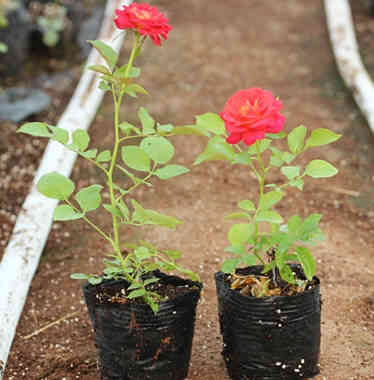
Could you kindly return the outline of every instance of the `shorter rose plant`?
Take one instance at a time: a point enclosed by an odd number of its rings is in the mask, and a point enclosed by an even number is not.
[[[118,67],[118,54],[109,46],[100,41],[90,41],[105,61],[105,65],[95,65],[88,68],[101,75],[100,89],[111,93],[114,104],[114,138],[112,150],[104,150],[100,152],[95,148],[89,147],[90,139],[87,131],[77,128],[70,137],[68,131],[58,127],[36,122],[24,124],[18,131],[34,136],[49,138],[58,142],[96,166],[104,174],[106,189],[111,202],[103,204],[101,194],[105,187],[97,183],[83,188],[74,194],[75,188],[73,181],[56,172],[43,175],[37,184],[38,191],[47,197],[59,200],[61,204],[54,210],[54,220],[61,221],[83,219],[107,241],[112,249],[105,261],[104,275],[78,273],[71,276],[76,279],[87,279],[93,286],[109,279],[125,279],[129,284],[126,295],[127,299],[142,298],[156,313],[161,297],[151,288],[159,279],[153,274],[157,270],[168,272],[178,271],[194,280],[199,280],[195,273],[175,263],[182,253],[175,250],[159,249],[150,243],[142,240],[134,243],[121,241],[119,226],[135,226],[156,225],[174,230],[182,222],[177,219],[143,207],[140,203],[131,197],[131,193],[140,186],[152,187],[151,178],[155,177],[164,180],[184,174],[189,170],[183,166],[169,163],[175,152],[174,147],[167,137],[176,135],[193,134],[202,134],[194,127],[175,127],[170,124],[160,124],[155,121],[145,108],[140,108],[138,114],[141,128],[120,119],[120,107],[125,96],[137,97],[138,94],[147,94],[146,90],[134,81],[140,74],[140,69],[134,66],[135,59],[141,52],[145,39],[149,36],[156,45],[160,45],[160,36],[166,39],[171,28],[167,20],[157,9],[145,4],[132,3],[129,7],[124,6],[116,11],[115,24],[121,29],[128,29],[133,35],[133,44],[128,63]],[[105,231],[93,222],[89,213],[101,207],[112,216],[112,232]],[[116,171],[127,176],[131,183],[126,189],[113,177]]]
[[[289,187],[294,187],[302,191],[305,177],[320,178],[333,177],[338,170],[325,160],[313,159],[304,168],[294,163],[301,154],[310,148],[329,144],[339,139],[341,136],[325,128],[314,129],[309,135],[306,127],[301,125],[286,134],[283,130],[285,119],[280,112],[283,104],[268,91],[257,88],[249,88],[235,93],[227,102],[221,114],[208,113],[197,117],[196,127],[211,135],[205,150],[196,158],[195,165],[210,160],[224,160],[236,165],[242,165],[253,173],[258,182],[258,197],[254,200],[246,199],[238,202],[239,211],[228,215],[227,219],[243,219],[244,223],[236,223],[229,229],[228,238],[230,245],[225,250],[234,256],[224,261],[222,272],[233,274],[237,268],[244,266],[264,265],[263,274],[272,271],[272,284],[267,280],[261,283],[254,295],[259,296],[270,295],[268,289],[280,286],[285,282],[298,287],[298,291],[304,289],[307,282],[297,278],[289,263],[299,263],[303,269],[306,279],[310,282],[315,274],[315,260],[307,245],[311,245],[324,238],[319,225],[321,214],[312,214],[303,219],[296,214],[285,221],[275,208],[285,195],[285,190]],[[273,169],[279,169],[284,179],[282,184],[267,183],[267,175]],[[288,150],[281,150],[274,146],[274,141],[287,139]]]

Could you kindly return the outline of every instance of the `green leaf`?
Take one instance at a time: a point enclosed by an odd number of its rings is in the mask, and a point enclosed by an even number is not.
[[[59,40],[59,35],[56,31],[52,30],[47,30],[47,31],[43,33],[42,42],[43,40],[44,45],[49,46],[47,47],[52,47],[56,46]]]
[[[290,265],[285,265],[281,268],[279,268],[279,271],[282,279],[287,282],[291,284],[296,284],[295,277],[292,270],[289,266]]]
[[[262,273],[266,273],[270,271],[276,267],[276,263],[275,260],[271,262],[266,264],[264,267],[263,271],[262,272]]]
[[[95,147],[95,149],[91,149],[84,152],[80,152],[80,155],[88,159],[92,159],[96,157],[98,151]]]
[[[144,286],[148,286],[149,285],[160,281],[160,278],[153,277],[153,278],[146,279],[144,282]]]
[[[250,150],[253,146],[253,150],[254,148],[256,153],[257,153],[257,149],[258,149],[260,153],[262,153],[269,148],[271,144],[271,141],[272,140],[264,138],[266,139],[258,140],[248,149]],[[259,147],[257,148],[256,148],[256,144]]]
[[[302,228],[302,222],[301,218],[298,215],[294,215],[289,219],[287,224],[288,230],[291,233],[296,236],[298,236]]]
[[[132,66],[127,76],[129,78],[134,78],[139,77],[141,71],[140,68],[139,68]],[[126,73],[127,65],[128,64],[126,64],[117,69],[115,73],[116,76],[126,78],[126,77],[124,74]]]
[[[146,210],[147,222],[147,224],[154,224],[174,230],[178,224],[183,224],[183,222],[173,217],[158,213],[158,212],[151,210]]]
[[[268,222],[272,223],[279,224],[283,222],[283,219],[277,212],[273,211],[261,211],[257,214],[256,219],[257,221]]]
[[[100,152],[96,159],[97,162],[107,162],[111,160],[111,152],[110,150],[107,150]]]
[[[78,151],[82,152],[86,150],[89,144],[90,138],[86,130],[82,129],[76,129],[72,134],[72,140],[73,146],[77,148],[79,150]]]
[[[303,268],[306,278],[310,281],[312,280],[316,270],[316,266],[314,258],[308,248],[301,246],[297,246],[294,248],[298,259]]]
[[[140,144],[140,148],[144,150],[153,161],[159,164],[164,164],[168,162],[173,157],[175,152],[174,147],[165,137],[159,136],[152,136],[144,138]]]
[[[125,220],[126,220],[130,219],[129,218],[130,213],[128,208],[124,201],[121,198],[117,204],[119,211],[120,209],[121,215]]]
[[[68,178],[56,172],[52,172],[42,176],[39,180],[37,184],[37,188],[40,193],[49,198],[61,200],[68,199],[73,192],[75,188],[74,183]]]
[[[106,210],[113,215],[120,218],[121,216],[121,212],[115,207],[114,207],[110,204],[103,204],[104,209]]]
[[[119,127],[121,130],[126,136],[129,135],[130,131],[134,131],[135,133],[139,135],[141,134],[141,130],[133,125],[127,122],[122,122],[119,126]]]
[[[98,88],[104,91],[111,91],[112,89],[108,82],[104,80],[101,80],[98,87],[100,87]]]
[[[138,116],[141,122],[143,129],[144,134],[146,135],[155,133],[155,129],[154,128],[155,124],[155,120],[151,117],[147,110],[143,107],[140,107],[139,111],[138,112]]]
[[[282,174],[286,176],[289,180],[291,180],[300,175],[300,167],[298,166],[285,166],[281,168],[281,170]]]
[[[244,152],[237,153],[235,154],[233,162],[236,163],[247,165],[250,165],[251,161],[251,158],[249,154],[247,154],[249,153],[244,151]]]
[[[289,181],[288,185],[294,187],[298,188],[301,192],[303,190],[304,182],[302,178],[297,178],[295,179],[294,179],[290,181]]]
[[[339,139],[341,136],[340,134],[336,134],[328,129],[324,128],[318,128],[314,130],[313,130],[309,138],[307,139],[306,144],[306,148],[325,145],[329,144]]]
[[[272,155],[270,159],[270,165],[274,167],[279,167],[283,165],[283,160],[278,156]]]
[[[248,255],[244,255],[241,259],[241,263],[246,265],[247,266],[251,266],[256,265],[258,260],[256,256],[252,254]]]
[[[168,165],[161,168],[157,169],[154,174],[161,179],[165,180],[170,178],[184,174],[190,171],[186,168],[184,166],[178,165]]]
[[[144,223],[147,219],[147,213],[145,209],[136,201],[133,199],[131,199],[131,204],[134,209],[134,212],[132,218],[132,222],[137,222]]]
[[[76,212],[71,206],[67,205],[58,205],[55,209],[53,215],[53,220],[56,221],[64,221],[73,220],[81,218],[81,217],[85,214]]]
[[[249,214],[237,212],[236,213],[232,213],[226,216],[225,215],[225,219],[229,220],[236,219],[248,219],[250,218]]]
[[[89,186],[82,189],[75,195],[75,198],[83,211],[86,212],[91,211],[96,209],[100,206],[101,202],[101,195],[100,193],[103,188],[103,186],[95,184],[90,186]]]
[[[138,282],[132,282],[130,286],[126,289],[129,291],[129,290],[138,289],[143,287],[143,284]]]
[[[173,132],[174,128],[175,127],[171,124],[165,124],[163,125],[157,124],[157,132],[161,134],[165,134]]]
[[[194,125],[187,125],[185,126],[178,126],[174,127],[173,132],[173,134],[178,135],[192,135],[207,136],[210,134],[209,133],[202,129],[197,127]]]
[[[32,123],[27,123],[21,126],[17,131],[17,133],[24,133],[32,136],[41,137],[51,137],[53,136],[51,132],[50,132],[46,123],[36,122],[30,122]]]
[[[249,200],[243,200],[238,203],[239,208],[246,211],[255,211],[255,206],[253,202]]]
[[[111,71],[113,71],[118,59],[118,55],[116,51],[111,47],[103,42],[98,40],[89,40],[91,41],[87,41],[92,44],[97,50],[107,63]]]
[[[296,156],[295,155],[288,152],[283,152],[281,157],[283,161],[287,163],[288,164],[289,164],[294,160]]]
[[[248,242],[248,241],[254,230],[254,226],[251,224],[247,224],[242,223],[238,224],[234,224],[230,229],[228,234],[228,238],[232,246],[242,245]]]
[[[236,258],[232,258],[230,259],[226,259],[223,264],[221,268],[222,272],[227,273],[233,273],[238,265],[240,264],[240,259]]]
[[[288,135],[288,145],[291,152],[295,154],[298,154],[303,150],[304,146],[304,142],[307,131],[306,127],[302,125],[293,129]]]
[[[225,126],[224,122],[220,117],[218,114],[212,113],[205,113],[205,114],[197,116],[196,117],[196,125],[197,127],[213,133],[217,135],[221,135],[225,133]]]
[[[175,260],[179,259],[181,257],[182,253],[180,251],[174,250],[164,250],[163,253],[167,255],[170,259]]]
[[[88,281],[91,285],[96,285],[100,284],[103,280],[101,277],[89,276]]]
[[[145,209],[137,202],[132,198],[131,203],[134,209],[134,212],[132,218],[132,222],[138,222],[144,224],[154,224],[172,229],[175,229],[177,225],[182,224],[183,222],[173,217],[161,214],[153,210]]]
[[[138,247],[134,252],[137,259],[141,261],[147,259],[151,257],[151,254],[148,248],[144,247]]]
[[[137,84],[133,83],[126,86],[125,91],[125,93],[129,94],[131,96],[136,97],[136,94],[139,93],[147,95],[149,94],[143,87]]]
[[[282,131],[282,132],[275,134],[269,134],[271,133],[266,134],[266,136],[272,139],[281,139],[287,136],[285,132]]]
[[[141,289],[135,290],[129,293],[127,296],[128,299],[139,298],[137,297],[142,297],[146,294],[146,290],[143,288]]]
[[[51,138],[61,143],[62,144],[67,144],[67,143],[69,139],[69,135],[68,131],[62,128],[57,127],[53,126],[48,126],[48,128],[52,131],[53,135]]]
[[[70,275],[70,277],[71,279],[86,280],[90,277],[89,275],[82,273],[74,273]]]
[[[242,255],[246,253],[246,250],[244,246],[242,245],[237,245],[233,246],[229,246],[224,249],[225,253],[226,252],[232,253],[238,255]]]
[[[314,231],[318,228],[322,215],[320,214],[314,213],[305,218],[305,219],[303,223],[303,230],[305,233],[309,233]]]
[[[125,164],[132,169],[136,169],[134,170],[149,172],[151,168],[151,160],[148,154],[144,150],[137,146],[124,146],[121,150],[122,159]]]
[[[0,43],[0,53],[5,54],[8,52],[8,47],[5,43],[1,42]]]
[[[260,210],[266,210],[271,208],[282,199],[283,195],[284,194],[280,191],[271,191],[269,192],[264,194],[260,200],[259,207]]]
[[[322,160],[313,160],[306,166],[305,171],[305,175],[307,175],[314,178],[326,178],[331,177],[337,174],[339,172],[336,168],[326,161]]]
[[[111,75],[111,73],[108,69],[108,68],[102,65],[92,65],[86,68],[89,70],[94,71],[96,71],[95,72],[107,75]]]
[[[206,148],[197,158],[193,164],[196,165],[206,161],[215,160],[224,160],[233,161],[235,157],[235,151],[232,145],[228,144],[225,139],[219,136],[215,136],[209,140],[208,144]]]

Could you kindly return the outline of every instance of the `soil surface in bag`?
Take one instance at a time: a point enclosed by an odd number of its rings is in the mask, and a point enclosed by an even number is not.
[[[124,298],[118,297],[127,286],[125,281],[117,280],[107,281],[97,286],[86,284],[83,289],[89,315],[93,325],[96,336],[96,345],[98,350],[101,380],[181,380],[187,377],[193,337],[195,318],[195,309],[200,296],[202,284],[172,276],[167,276],[159,272],[160,284],[166,289],[174,287],[172,299],[160,303],[160,311],[155,315],[149,306],[138,301],[121,302]]]
[[[217,289],[219,315],[221,332],[223,339],[223,349],[222,354],[230,377],[235,380],[285,380],[304,379],[312,377],[319,373],[320,331],[321,304],[319,280],[314,278],[314,285],[302,293],[290,296],[275,296],[260,298],[244,296],[237,291],[231,289],[228,275],[218,271],[215,276]],[[255,274],[260,274],[263,267],[257,266],[238,271],[240,275]],[[294,271],[298,272],[298,268],[293,268]],[[298,276],[302,276],[299,271]]]

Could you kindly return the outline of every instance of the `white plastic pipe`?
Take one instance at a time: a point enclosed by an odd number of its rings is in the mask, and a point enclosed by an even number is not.
[[[348,0],[325,0],[324,2],[330,38],[339,71],[344,80],[346,85],[351,91],[355,100],[368,122],[370,128],[374,133],[374,85],[361,60],[355,35],[350,6]]]
[[[0,265],[0,380],[2,379],[6,363],[19,319],[23,309],[31,282],[36,270],[52,224],[53,211],[57,204],[56,200],[46,198],[38,193],[35,185],[41,176],[53,170],[69,177],[76,158],[76,154],[67,150],[59,143],[51,141],[47,147],[33,182],[30,194],[26,198],[19,214],[11,237]],[[77,127],[87,129],[92,121],[103,98],[104,92],[98,88],[98,75],[89,70],[85,70],[70,102],[58,123],[57,126],[72,132]],[[108,0],[104,19],[98,39],[110,44],[115,50],[119,51],[123,41],[124,33],[120,33],[115,27],[113,21],[115,9],[124,4],[129,5],[132,0]],[[87,66],[100,63],[101,58],[93,48],[88,58]]]

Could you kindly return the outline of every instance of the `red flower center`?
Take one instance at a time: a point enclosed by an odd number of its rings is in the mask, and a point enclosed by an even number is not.
[[[152,16],[151,13],[145,10],[141,10],[134,8],[131,10],[134,15],[138,18],[144,20],[151,19]]]

